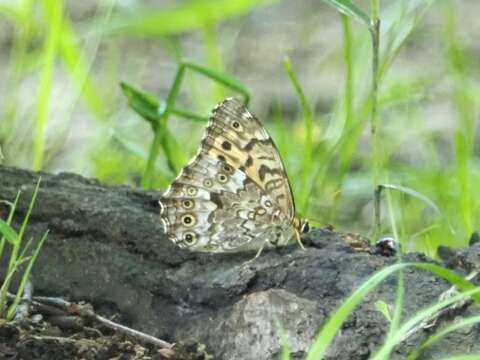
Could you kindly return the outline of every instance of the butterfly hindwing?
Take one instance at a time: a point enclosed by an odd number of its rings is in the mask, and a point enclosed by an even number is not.
[[[250,249],[259,249],[265,242],[282,243],[283,232],[273,232],[276,221],[280,224],[288,224],[287,220],[268,194],[265,193],[243,173],[221,160],[213,158],[206,154],[200,153],[184,169],[163,195],[160,201],[161,207],[160,215],[170,239],[179,246],[201,251],[220,252]]]

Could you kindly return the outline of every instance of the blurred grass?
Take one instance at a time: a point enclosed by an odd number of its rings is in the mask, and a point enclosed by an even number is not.
[[[33,169],[38,170],[42,169],[45,149],[46,131],[47,122],[50,111],[50,103],[52,92],[52,85],[54,73],[55,60],[59,46],[60,36],[63,31],[63,0],[44,0],[43,4],[47,17],[47,33],[42,55],[40,60],[43,65],[40,74],[40,78],[38,88],[38,96],[36,122],[36,126],[33,144],[33,161],[32,165]]]
[[[94,18],[93,23],[88,25],[91,30],[100,32],[104,34],[123,36],[154,36],[178,33],[201,28],[207,25],[244,14],[261,5],[267,5],[275,2],[279,0],[221,0],[217,1],[205,0],[198,0],[194,1],[187,1],[171,8],[161,8],[157,10],[136,8],[129,12],[116,15],[108,24],[98,24]]]
[[[332,22],[338,22],[341,33],[330,41],[322,74],[332,72],[341,83],[333,104],[317,106],[318,90],[310,87],[301,67],[314,64],[297,64],[303,54],[285,53],[284,71],[274,75],[280,77],[301,111],[292,114],[289,99],[273,99],[271,115],[261,119],[273,137],[284,160],[301,213],[321,225],[331,223],[343,229],[366,233],[372,230],[374,206],[373,196],[374,184],[386,188],[379,204],[382,210],[381,227],[374,237],[392,234],[404,251],[419,250],[435,257],[438,245],[464,246],[479,227],[480,211],[480,161],[476,140],[480,110],[479,63],[475,48],[464,39],[461,14],[454,3],[419,0],[384,2],[369,0],[370,11],[365,11],[349,0],[325,0],[341,12]],[[0,144],[7,164],[50,170],[69,169],[115,183],[128,183],[164,189],[198,147],[197,135],[203,131],[208,112],[217,101],[236,92],[242,94],[247,104],[251,91],[236,74],[237,64],[222,36],[227,30],[233,40],[251,24],[242,17],[281,2],[270,0],[220,0],[182,1],[171,7],[146,8],[138,2],[118,5],[115,1],[99,2],[90,15],[77,17],[70,13],[69,2],[48,0],[23,0],[15,2],[0,2],[0,17],[13,29],[8,41],[8,66],[0,110]],[[431,264],[404,264],[400,262],[380,271],[347,298],[321,330],[307,358],[318,359],[360,301],[386,277],[398,271],[398,291],[394,309],[391,314],[386,303],[378,303],[391,324],[384,343],[378,350],[377,358],[387,358],[395,345],[409,330],[451,299],[437,303],[406,319],[402,318],[404,291],[402,269],[416,267],[435,273],[469,292],[474,286],[457,275]],[[402,73],[405,58],[399,59],[403,51],[414,57],[415,40],[425,35],[424,15],[437,14],[439,42],[443,48],[443,62],[432,58],[428,66],[412,74]],[[165,51],[165,56],[179,66],[150,66],[166,63],[166,59],[149,59],[148,51],[137,53],[133,42],[143,42]],[[479,322],[477,316],[446,328],[433,335],[411,355],[411,359],[453,329]],[[154,90],[145,91],[140,83],[130,84],[138,75],[137,66],[149,77],[159,70],[162,83]],[[448,101],[455,119],[449,119],[447,129],[431,122],[445,109],[428,106]],[[377,65],[373,65],[372,40],[377,16],[381,20]],[[86,144],[68,141],[69,132],[80,132],[88,129]],[[199,48],[194,61],[183,62],[186,45]],[[289,359],[286,331],[281,331],[282,359]],[[270,46],[249,38],[249,52],[255,53],[255,46]],[[268,10],[254,21],[271,21]],[[121,82],[125,98],[119,96],[115,85]],[[325,49],[310,47],[309,51],[321,54]],[[264,109],[270,105],[268,100],[260,99]],[[34,90],[25,95],[25,83]],[[260,64],[251,63],[254,73]],[[231,24],[225,31],[224,22]]]
[[[379,285],[378,284],[394,273],[410,267],[415,267],[432,273],[454,284],[464,292],[441,301],[439,301],[413,315],[402,324],[398,329],[394,328],[389,334],[374,356],[370,358],[374,360],[388,359],[395,345],[399,343],[406,334],[435,313],[446,306],[460,300],[472,296],[478,304],[480,301],[480,287],[476,287],[474,284],[452,271],[437,265],[422,263],[398,263],[384,268],[374,274],[359,287],[330,315],[328,320],[323,324],[321,329],[309,350],[306,360],[313,360],[322,359],[335,336],[340,330],[345,321],[352,313],[359,303],[364,300],[365,296]]]
[[[151,125],[154,135],[154,139],[151,145],[144,173],[142,178],[141,185],[146,188],[152,187],[155,174],[154,167],[161,147],[166,156],[168,167],[174,175],[179,171],[179,164],[184,164],[183,151],[177,146],[175,146],[174,137],[169,133],[168,126],[168,119],[171,114],[181,115],[187,118],[197,120],[202,119],[202,115],[196,114],[187,110],[178,109],[176,103],[187,68],[191,71],[202,75],[210,79],[217,85],[222,85],[232,90],[236,91],[243,96],[245,105],[247,105],[250,97],[248,90],[240,81],[227,74],[216,71],[207,67],[190,62],[180,62],[166,100],[164,105],[152,95],[134,88],[134,87],[125,83],[121,84],[122,89],[129,101],[130,106],[145,120]]]
[[[407,360],[413,360],[418,358],[422,352],[430,346],[442,339],[443,337],[456,330],[460,329],[464,327],[474,326],[480,322],[480,315],[476,315],[456,321],[456,322],[441,329],[437,331],[426,340],[416,349],[410,354]],[[480,354],[478,354],[469,358],[473,359],[479,359]],[[462,358],[468,359],[469,357],[466,356]]]
[[[290,59],[288,57],[284,59],[284,64],[285,70],[292,84],[299,99],[303,113],[305,138],[304,139],[303,159],[301,167],[300,176],[301,182],[300,187],[301,191],[296,195],[298,196],[299,210],[301,213],[305,213],[308,207],[308,203],[310,191],[310,187],[309,185],[311,178],[313,151],[313,124],[314,120],[310,105],[306,97],[303,89],[292,67]]]
[[[475,140],[478,124],[480,89],[475,75],[479,66],[462,36],[461,18],[455,5],[447,2],[431,8],[432,0],[419,0],[386,3],[379,11],[381,26],[378,65],[378,141],[376,155],[372,155],[370,136],[372,50],[368,28],[375,13],[358,8],[351,0],[326,1],[342,9],[337,19],[342,35],[331,41],[324,73],[332,71],[327,64],[342,64],[338,76],[342,82],[334,104],[318,108],[315,94],[304,79],[295,53],[285,64],[286,73],[279,73],[301,112],[292,114],[286,99],[274,99],[271,117],[262,119],[283,156],[301,214],[314,219],[320,224],[331,223],[346,229],[367,232],[372,228],[373,181],[398,189],[408,189],[435,204],[441,215],[425,201],[396,191],[389,194],[400,238],[405,249],[419,249],[433,256],[439,244],[463,246],[478,226],[480,215],[479,160]],[[7,164],[47,169],[69,168],[107,181],[165,188],[199,145],[190,138],[202,132],[206,115],[218,100],[233,93],[218,82],[236,84],[235,65],[223,41],[223,22],[232,22],[234,31],[242,31],[243,23],[233,20],[278,2],[245,0],[225,1],[183,1],[172,7],[147,9],[137,4],[127,6],[101,1],[91,14],[79,19],[63,8],[63,1],[23,0],[15,3],[0,3],[0,15],[12,28],[8,68],[0,122],[0,142]],[[152,127],[125,110],[126,102],[114,88],[114,84],[134,78],[124,66],[144,66],[145,77],[151,73],[147,60],[139,53],[124,54],[123,43],[129,41],[146,41],[164,49],[167,56],[180,63],[184,53],[182,35],[191,32],[202,55],[191,64],[205,64],[208,85],[197,75],[188,73],[174,103],[164,86],[151,92],[157,109],[168,109],[167,116],[179,118],[165,123],[157,142],[164,145],[151,151]],[[416,37],[422,36],[422,20],[430,11],[437,14],[443,30],[439,34],[445,57],[442,67],[433,66],[415,75],[402,76],[395,62],[402,51],[409,51]],[[431,98],[432,89],[444,83],[449,85],[441,95],[451,100],[456,118],[452,129],[436,128],[429,123],[430,113],[424,108]],[[96,131],[83,146],[68,143],[68,133],[83,124]],[[391,222],[383,216],[381,234],[393,233]],[[176,70],[170,67],[160,74],[168,85]],[[34,92],[27,98],[21,90],[26,81],[33,83]],[[378,168],[372,167],[372,156],[378,161]],[[57,104],[66,104],[62,111],[57,111]],[[388,206],[384,195],[380,207]],[[244,84],[241,91],[250,92]],[[61,152],[68,148],[68,157]]]

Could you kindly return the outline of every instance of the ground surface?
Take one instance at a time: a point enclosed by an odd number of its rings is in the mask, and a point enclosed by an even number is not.
[[[0,324],[0,359],[35,359],[54,360],[77,359],[134,359],[161,358],[155,351],[151,351],[142,346],[107,332],[92,328],[86,328],[75,331],[62,331],[59,327],[53,326],[48,322],[35,323],[30,320],[26,320],[19,324]]]
[[[276,321],[280,321],[287,332],[291,351],[295,359],[302,358],[325,319],[347,296],[373,273],[395,262],[394,258],[355,252],[345,242],[347,235],[327,230],[313,230],[304,240],[307,250],[303,251],[296,245],[266,252],[252,263],[244,264],[253,254],[210,255],[189,253],[174,246],[163,236],[155,201],[160,194],[126,187],[109,186],[71,174],[50,175],[42,174],[42,184],[37,203],[29,225],[28,234],[36,239],[48,228],[50,233],[34,271],[35,295],[58,296],[72,301],[85,301],[92,304],[97,313],[172,343],[183,342],[205,344],[207,352],[217,359],[278,359],[279,345]],[[387,321],[374,305],[378,299],[393,305],[397,280],[391,278],[370,294],[345,324],[329,350],[328,359],[366,359],[383,342],[387,327]],[[405,271],[406,298],[404,306],[404,319],[408,318],[421,308],[435,301],[449,285],[429,274],[412,269]],[[35,351],[39,360],[50,351],[74,351],[70,339],[65,342],[31,340],[20,342],[12,348],[11,336],[51,335],[71,338],[72,334],[62,332],[47,324],[45,332],[38,326],[26,333],[18,328],[2,327],[4,357],[10,352]],[[12,200],[19,188],[23,191],[16,220],[20,222],[39,174],[0,166],[0,198]],[[116,336],[107,331],[92,344],[99,332],[84,328],[73,339],[88,338],[81,350],[86,353],[113,354],[120,349],[125,350],[125,359],[146,358],[152,354],[134,355],[145,350],[128,341],[118,342]],[[424,357],[431,360],[446,349],[453,353],[480,351],[480,328],[473,327],[448,337]],[[462,272],[467,272],[466,264],[478,264],[480,248],[477,243],[467,251],[468,260],[452,262]],[[421,332],[406,343],[401,345],[392,358],[402,358],[427,335]],[[406,261],[429,261],[420,254],[405,255]],[[6,207],[0,207],[1,216],[5,217]],[[10,355],[9,359],[28,359]]]

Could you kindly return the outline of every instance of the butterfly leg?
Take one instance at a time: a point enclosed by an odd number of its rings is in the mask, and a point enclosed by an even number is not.
[[[268,242],[269,241],[265,241],[261,246],[254,257],[252,259],[248,260],[243,263],[244,265],[252,263],[255,260],[260,256],[263,251],[263,250]]]
[[[295,229],[296,237],[296,239],[299,245],[302,249],[303,250],[305,250],[305,248],[301,240],[300,233],[299,231]]]

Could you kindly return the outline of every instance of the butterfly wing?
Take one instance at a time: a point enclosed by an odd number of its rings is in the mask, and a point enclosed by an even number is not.
[[[289,241],[294,235],[294,229],[280,209],[276,205],[271,197],[260,188],[241,171],[221,160],[200,152],[183,170],[163,195],[160,201],[161,211],[160,216],[170,240],[181,247],[199,251],[222,252],[257,249],[267,243],[281,245]]]
[[[163,195],[160,201],[161,209],[161,220],[170,239],[179,246],[201,251],[218,252],[258,249],[266,244],[283,245],[297,235],[292,222],[296,212],[290,186],[282,161],[273,141],[258,120],[240,103],[234,99],[229,98],[219,104],[213,111],[198,153],[182,171]]]
[[[232,98],[228,98],[216,106],[210,119],[200,150],[214,158],[220,159],[242,172],[272,198],[288,219],[293,219],[295,215],[295,205],[287,174],[279,153],[272,139],[258,120],[239,102]]]

